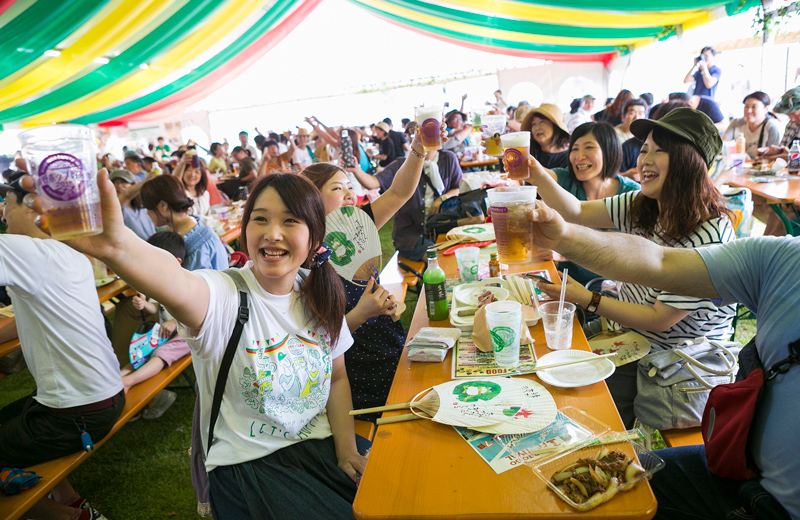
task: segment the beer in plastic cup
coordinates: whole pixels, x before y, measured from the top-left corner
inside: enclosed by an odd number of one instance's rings
[[[509,178],[517,180],[528,178],[530,174],[528,162],[530,143],[530,132],[515,132],[507,134],[501,136],[501,141],[504,152],[504,156],[508,172]]]
[[[481,121],[482,125],[482,133],[486,150],[486,155],[494,157],[499,157],[503,156],[503,152],[501,140],[501,135],[505,129],[506,119],[505,115],[487,115],[482,117]]]
[[[520,335],[522,312],[520,303],[512,301],[501,301],[488,304],[485,313],[488,327],[491,336],[496,365],[502,367],[512,367],[519,364],[520,346]]]
[[[424,151],[438,150],[442,148],[441,135],[441,123],[443,108],[442,104],[433,106],[415,107],[415,118],[418,125],[422,140]]]
[[[37,127],[19,134],[21,149],[30,173],[36,182],[37,192],[42,201],[43,211],[46,216],[52,238],[63,240],[98,234],[103,230],[100,205],[100,197],[96,179],[97,172],[95,134],[88,126],[66,124]]]
[[[531,216],[534,209],[537,191],[535,186],[524,186],[518,187],[511,186],[491,189],[486,192],[496,239],[499,259],[501,263],[510,264],[524,264],[532,261],[533,255],[533,228]]]
[[[570,348],[573,334],[573,319],[575,311],[575,305],[565,301],[561,315],[558,314],[559,306],[559,302],[547,302],[549,303],[540,304],[539,309],[545,333],[546,342],[549,349],[554,350],[565,350]]]

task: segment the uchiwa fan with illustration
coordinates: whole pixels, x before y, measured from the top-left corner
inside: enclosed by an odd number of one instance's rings
[[[343,278],[363,286],[372,277],[377,278],[380,271],[381,256],[382,252],[378,231],[373,221],[366,212],[356,207],[349,206],[335,210],[326,216],[326,235],[324,241],[331,250],[330,262],[336,272]]]
[[[555,418],[557,409],[551,394],[542,386],[535,382],[525,379],[497,378],[468,380],[461,379],[440,384],[418,394],[411,402],[407,403],[351,412],[352,416],[363,413],[410,408],[414,415],[378,419],[379,424],[417,418],[422,418],[445,424],[464,427],[479,431],[498,434],[527,433],[538,431],[550,424]]]

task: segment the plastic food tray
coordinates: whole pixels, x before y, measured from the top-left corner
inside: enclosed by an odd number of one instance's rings
[[[468,283],[459,285],[453,289],[453,293],[450,310],[450,324],[464,332],[472,332],[474,325],[474,316],[469,316],[463,317],[457,315],[458,311],[467,308],[471,308],[460,301],[456,296],[457,292],[483,286],[494,283],[509,291],[513,295],[510,285],[502,278],[486,278],[477,282]],[[530,327],[535,326],[539,320],[539,312],[535,311],[535,317],[526,320],[526,324]],[[516,301],[510,295],[509,300]]]

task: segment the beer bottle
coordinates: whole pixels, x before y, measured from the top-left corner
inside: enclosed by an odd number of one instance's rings
[[[445,283],[446,278],[444,271],[438,266],[438,256],[436,250],[427,250],[428,266],[423,276],[428,319],[432,321],[445,320],[448,316],[448,308]]]
[[[490,277],[500,277],[500,263],[496,252],[492,252],[490,256],[490,260],[488,264],[490,272]]]

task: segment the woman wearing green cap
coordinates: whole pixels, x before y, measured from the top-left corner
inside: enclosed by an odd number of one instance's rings
[[[637,167],[641,176],[641,189],[593,201],[580,201],[557,184],[545,169],[531,161],[531,182],[539,187],[539,192],[545,203],[557,210],[565,220],[594,228],[616,229],[622,232],[644,236],[658,244],[674,247],[690,248],[734,240],[734,231],[721,196],[709,179],[707,166],[718,156],[722,144],[718,131],[709,117],[693,109],[681,108],[670,112],[658,121],[643,119],[631,123],[631,131],[643,144]],[[619,300],[603,298],[570,279],[565,299],[606,318],[613,329],[632,330],[645,336],[651,342],[651,352],[673,348],[684,340],[705,336],[715,340],[728,339],[734,306],[718,307],[708,299],[690,298],[635,284],[622,284]],[[634,403],[637,393],[637,363],[617,367],[615,374],[606,381],[626,427],[631,428],[635,418]],[[560,283],[540,288],[552,296],[559,297]]]

